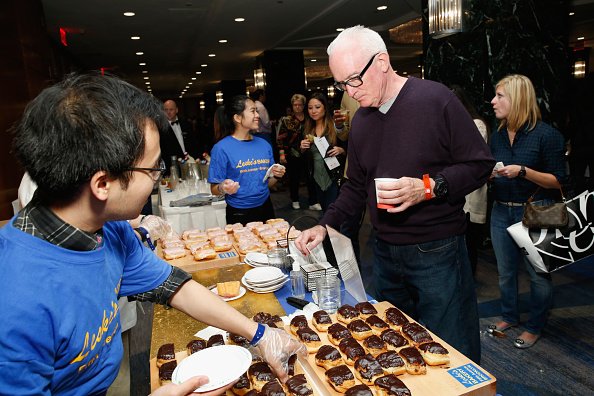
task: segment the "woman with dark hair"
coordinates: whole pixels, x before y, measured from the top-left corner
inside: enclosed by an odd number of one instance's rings
[[[537,273],[527,261],[524,254],[508,233],[507,228],[521,221],[526,201],[539,190],[534,202],[538,204],[548,204],[553,201],[566,177],[564,154],[565,146],[563,137],[556,129],[541,121],[541,115],[533,85],[526,76],[516,74],[507,76],[497,83],[495,97],[491,100],[496,117],[500,122],[498,130],[492,134],[490,146],[496,161],[502,162],[504,166],[494,171],[493,186],[494,202],[491,214],[491,236],[499,274],[499,285],[501,296],[502,320],[490,325],[488,329],[490,333],[504,331],[519,324],[520,316],[518,291],[518,273],[522,263],[526,266],[530,279],[530,311],[529,318],[524,324],[525,331],[513,342],[516,347],[522,349],[531,347],[539,338],[547,320],[549,310],[553,302],[553,288],[551,275],[547,273]]]
[[[478,247],[482,240],[484,233],[484,228],[487,218],[487,183],[473,192],[466,195],[466,201],[464,208],[467,218],[467,228],[465,238],[473,275],[475,276],[478,259]],[[452,85],[451,90],[458,98],[471,116],[476,126],[478,131],[486,142],[488,141],[488,127],[484,119],[480,116],[464,90],[459,85]]]
[[[308,102],[308,117],[306,117],[304,132],[305,137],[300,144],[300,148],[303,153],[306,153],[315,184],[317,195],[323,211],[326,211],[330,204],[336,200],[339,188],[338,181],[343,173],[343,164],[346,151],[336,144],[341,143],[337,138],[336,131],[326,97],[321,93],[313,93]],[[331,169],[327,164],[333,162],[327,158],[340,156],[340,165]],[[326,150],[320,151],[320,147],[328,146]]]
[[[224,106],[221,129],[221,138],[212,149],[208,181],[211,185],[211,192],[215,195],[224,195],[227,204],[226,213],[226,222],[230,224],[239,222],[244,224],[254,221],[263,221],[275,217],[274,211],[270,197],[269,187],[275,184],[285,173],[285,167],[276,165],[272,167],[271,177],[266,178],[268,168],[275,164],[271,147],[265,140],[254,138],[249,131],[257,129],[259,118],[254,102],[245,95],[236,95]]]

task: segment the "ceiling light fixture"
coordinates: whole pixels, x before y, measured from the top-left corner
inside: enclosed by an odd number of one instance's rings
[[[208,57],[214,57],[217,55],[215,54],[208,54]]]
[[[140,66],[144,66],[147,64],[144,62],[139,63]]]
[[[313,62],[317,62],[317,59],[312,59],[309,61]]]
[[[123,15],[127,17],[130,17],[135,16],[135,13],[133,12],[124,12]]]
[[[143,79],[148,80],[149,78],[150,77],[147,76],[143,77]]]
[[[575,13],[573,12],[569,12],[569,16],[573,16]]]
[[[206,67],[209,65],[205,64],[201,64],[201,67]]]
[[[463,26],[462,19],[463,15],[462,4],[462,0],[452,0],[445,2],[441,2],[438,0],[429,0],[428,3],[429,27],[429,34],[435,39],[458,33],[463,31]]]
[[[192,77],[191,80],[196,80],[196,77]]]
[[[140,55],[138,56],[145,54],[142,52],[136,52],[136,55]]]
[[[196,74],[199,75],[203,72],[200,71],[197,71]]]
[[[188,85],[192,85],[193,83],[194,82],[189,82]]]
[[[150,82],[146,81],[148,82],[145,82],[146,85],[150,85]]]
[[[584,36],[580,36],[582,37],[578,37],[577,40],[584,40]]]
[[[245,20],[245,18],[238,17],[238,18],[233,19],[237,22],[244,22]]]
[[[148,73],[148,71],[147,70],[143,70],[142,73]]]
[[[336,28],[336,31],[340,32],[346,30],[343,28]]]
[[[131,36],[131,39],[134,40],[139,40],[140,38],[140,36]]]
[[[222,43],[226,43],[229,41],[225,39],[222,39],[217,42]]]
[[[383,6],[378,6],[377,9],[378,11],[382,11],[387,9],[388,7],[385,5],[381,5]]]

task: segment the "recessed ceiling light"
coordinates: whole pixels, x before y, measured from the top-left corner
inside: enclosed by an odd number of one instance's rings
[[[569,12],[569,16],[573,16],[575,13],[573,12]]]
[[[147,70],[143,70],[142,73],[148,73],[148,71]]]
[[[127,17],[130,17],[135,16],[135,13],[133,12],[124,12],[123,15]]]
[[[404,75],[409,74],[405,71],[401,73]]]
[[[337,29],[335,30],[340,32],[346,30],[343,28],[335,28]]]
[[[382,11],[387,9],[388,7],[385,5],[381,5],[383,6],[378,6],[377,9],[378,11]]]
[[[185,89],[188,89],[190,87],[187,85],[186,84]]]
[[[149,78],[150,77],[147,76],[143,77],[143,79],[148,80]]]
[[[196,77],[192,77],[191,80],[196,80]]]
[[[145,84],[150,85],[150,82],[146,81],[148,82],[145,82]]]
[[[189,82],[188,85],[192,85],[193,83],[194,82]]]
[[[147,64],[144,62],[139,63],[140,66],[144,66]]]
[[[584,40],[584,37],[582,36],[580,37],[578,37],[577,40]]]
[[[214,57],[217,55],[215,54],[208,54],[208,57]]]
[[[309,61],[313,62],[317,62],[317,59],[312,59]]]
[[[200,71],[197,71],[196,74],[199,75],[203,72]]]
[[[244,22],[245,20],[245,18],[240,17],[233,19],[237,22]]]
[[[140,55],[138,56],[145,54],[142,52],[136,52],[136,55]]]
[[[182,95],[180,95],[179,98],[182,98]]]
[[[201,64],[201,67],[206,67],[209,65],[205,64]]]
[[[134,40],[139,40],[140,38],[140,36],[131,36],[131,39]]]
[[[220,41],[219,39],[219,43],[226,43],[229,41],[225,39],[221,39]]]

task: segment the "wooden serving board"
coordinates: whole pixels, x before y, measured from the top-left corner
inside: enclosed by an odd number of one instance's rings
[[[427,366],[427,375],[412,375],[407,373],[398,376],[410,390],[413,396],[436,395],[444,396],[455,395],[490,396],[496,395],[496,380],[494,376],[473,362],[430,331],[432,338],[443,346],[449,351],[450,359],[450,364],[446,366]],[[328,395],[333,396],[343,395],[334,390],[326,380],[325,369],[315,364],[315,353],[308,355],[308,361],[313,370],[320,379]],[[383,319],[385,310],[393,305],[388,302],[381,302],[374,305],[378,312],[378,316]],[[322,344],[333,345],[327,338],[327,333],[318,331],[310,320],[310,327],[319,334]],[[330,314],[333,323],[337,323],[336,314]],[[285,330],[290,333],[290,327],[285,325]],[[484,381],[471,386],[473,381]],[[354,366],[349,366],[354,375]],[[355,377],[356,384],[362,383]],[[414,322],[413,318],[407,317],[409,321]],[[370,386],[376,395],[374,386]],[[477,374],[480,379],[476,380]]]
[[[187,255],[181,258],[172,260],[166,260],[172,265],[180,268],[190,273],[202,270],[217,268],[221,268],[238,264],[241,262],[240,255],[234,246],[230,250],[222,252],[217,252],[217,257],[218,258],[198,261],[194,259],[189,250],[187,250]],[[157,248],[157,253],[162,259],[162,251],[160,245]]]

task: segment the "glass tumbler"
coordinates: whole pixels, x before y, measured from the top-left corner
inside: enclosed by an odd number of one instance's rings
[[[270,266],[273,266],[285,271],[288,263],[287,250],[284,248],[277,247],[271,249],[267,252],[268,262]]]
[[[335,313],[341,305],[341,281],[336,275],[324,275],[317,279],[316,280],[316,289],[317,305],[323,310],[329,313]]]

